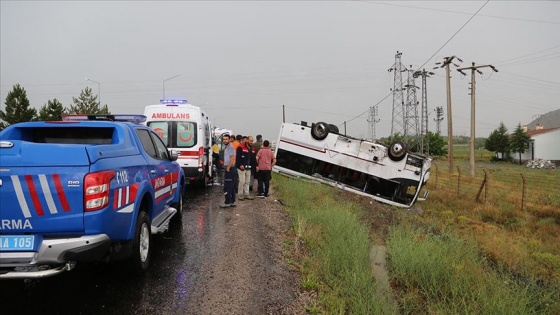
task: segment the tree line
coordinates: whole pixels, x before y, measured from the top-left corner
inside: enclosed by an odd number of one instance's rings
[[[493,160],[497,161],[498,160],[511,161],[512,159],[511,153],[519,153],[519,162],[521,165],[521,154],[525,153],[529,146],[530,138],[522,126],[519,123],[512,134],[509,134],[508,130],[502,122],[501,122],[498,128],[491,132],[485,143],[485,147],[487,150],[497,153]]]
[[[27,96],[26,89],[19,84],[15,84],[10,92],[8,92],[5,102],[5,110],[0,110],[0,131],[8,126],[15,123],[31,121],[58,121],[62,120],[62,115],[67,114],[110,114],[107,104],[101,105],[98,99],[98,95],[93,95],[91,88],[87,87],[81,91],[79,97],[73,97],[73,102],[68,107],[64,107],[56,98],[47,101],[39,110],[31,106]]]
[[[91,88],[87,87],[81,91],[79,97],[73,97],[73,103],[68,107],[64,107],[56,98],[49,100],[37,111],[36,108],[31,107],[25,89],[19,84],[15,84],[13,88],[7,95],[5,103],[5,111],[0,110],[0,131],[8,126],[15,123],[31,121],[58,121],[62,120],[62,115],[67,114],[110,114],[107,104],[101,105],[98,99],[99,95],[93,95]],[[530,138],[519,123],[513,134],[509,135],[508,130],[502,122],[497,129],[491,132],[488,138],[484,139],[476,138],[476,145],[478,148],[484,140],[484,148],[497,154],[493,160],[511,160],[511,153],[518,153],[521,164],[521,154],[525,152],[529,147],[529,142]],[[439,133],[434,133],[429,131],[428,135],[424,135],[424,142],[429,143],[426,154],[434,156],[442,156],[448,154],[447,139]],[[398,134],[390,137],[379,139],[384,143],[389,144],[394,141],[403,141],[410,140]],[[468,138],[464,137],[465,143],[468,143]]]

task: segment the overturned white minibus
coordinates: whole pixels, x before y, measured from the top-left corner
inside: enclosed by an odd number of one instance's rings
[[[428,181],[432,158],[408,152],[406,144],[397,140],[388,147],[370,140],[360,139],[340,134],[337,127],[323,122],[314,123],[310,127],[303,121],[301,124],[283,123],[280,132],[275,151],[277,162],[273,169],[275,172],[314,180],[362,195],[369,196],[378,201],[388,204],[401,207],[411,207],[418,198],[421,188]]]

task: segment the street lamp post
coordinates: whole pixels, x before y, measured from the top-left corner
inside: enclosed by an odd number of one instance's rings
[[[177,74],[169,78],[163,80],[162,84],[163,88],[163,99],[165,99],[165,82],[174,78],[178,77],[181,74]]]
[[[101,106],[101,102],[100,87],[100,83],[91,79],[87,78],[84,79],[87,81],[89,81],[97,84],[98,86],[98,96],[99,106]]]

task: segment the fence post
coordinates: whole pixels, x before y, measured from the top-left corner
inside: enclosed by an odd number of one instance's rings
[[[484,200],[484,204],[486,204],[487,200],[488,189],[489,183],[489,178],[487,177],[487,173],[486,169],[484,169],[485,179],[486,183],[485,188]]]
[[[484,203],[486,203],[486,193],[487,175],[486,170],[484,170],[484,178],[479,189],[475,199],[477,202],[481,202],[480,197],[483,189],[484,187],[485,191]]]
[[[434,189],[436,189],[437,191],[438,179],[438,169],[437,164],[434,163],[433,165],[435,166],[435,185]]]
[[[458,198],[460,195],[460,186],[461,178],[461,174],[459,166],[456,166],[456,167],[458,171],[458,178],[457,193]]]
[[[524,174],[520,174],[522,178],[522,196],[521,207],[521,211],[524,211],[525,196],[526,186],[526,180]]]

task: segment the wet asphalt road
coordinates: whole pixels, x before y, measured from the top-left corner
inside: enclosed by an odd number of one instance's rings
[[[150,269],[143,277],[134,276],[126,264],[78,264],[74,270],[54,277],[38,280],[24,281],[20,280],[0,281],[0,314],[9,314],[182,314],[189,309],[197,313],[204,311],[193,309],[196,289],[195,284],[200,276],[199,269],[216,258],[215,245],[217,236],[227,223],[228,219],[218,206],[222,199],[222,187],[216,186],[207,188],[189,189],[185,198],[182,222],[175,222],[167,233],[153,236]]]

